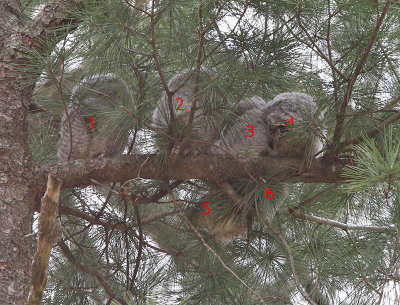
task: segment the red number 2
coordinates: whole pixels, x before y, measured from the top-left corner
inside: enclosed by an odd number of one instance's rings
[[[205,205],[211,203],[209,202],[204,202],[204,207],[202,208],[207,209],[208,212],[203,212],[204,215],[206,215],[210,213],[210,208]]]
[[[251,127],[248,131],[252,133],[251,135],[247,135],[247,137],[251,137],[254,136],[254,130],[253,132],[254,126],[252,125],[247,125],[248,128],[250,126]]]
[[[93,117],[89,118],[91,121],[91,128],[93,131]]]
[[[181,100],[181,102],[177,108],[175,109],[178,110],[185,110],[180,108],[181,107],[183,103],[183,99],[182,98],[178,98],[175,100]]]
[[[287,124],[286,126],[287,126],[291,127],[292,131],[294,126],[295,126],[293,122],[293,117],[291,118],[290,119]]]

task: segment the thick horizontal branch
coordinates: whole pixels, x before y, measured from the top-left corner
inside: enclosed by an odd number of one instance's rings
[[[384,227],[375,226],[361,225],[354,225],[343,223],[333,220],[325,218],[304,214],[296,211],[292,209],[288,210],[292,216],[298,219],[301,219],[317,223],[321,225],[329,225],[347,231],[365,231],[381,233],[390,232],[388,231],[396,232],[396,226]]]
[[[254,177],[267,176],[274,177],[274,181],[285,181],[313,183],[340,183],[344,180],[341,176],[342,164],[332,164],[322,159],[316,159],[308,169],[305,165],[302,158],[290,157],[285,158],[269,157],[263,157],[257,162],[243,162],[230,158],[218,156],[200,155],[192,157],[183,157],[176,162],[174,166],[162,163],[157,155],[138,155],[134,156],[121,156],[115,160],[104,158],[88,160],[77,160],[61,165],[56,165],[36,168],[36,178],[33,182],[37,191],[45,189],[47,173],[51,173],[63,181],[63,188],[82,187],[92,185],[94,181],[105,183],[126,181],[135,178],[141,178],[159,180],[174,180],[197,179],[213,182],[217,182],[227,178],[247,178],[250,172]]]

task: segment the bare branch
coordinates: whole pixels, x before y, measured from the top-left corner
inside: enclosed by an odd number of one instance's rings
[[[323,225],[328,225],[339,228],[345,231],[351,230],[358,231],[365,231],[381,233],[389,232],[391,231],[396,232],[397,230],[395,226],[391,226],[386,228],[377,226],[357,225],[352,225],[343,223],[333,220],[325,218],[304,214],[299,212],[292,209],[289,209],[290,214],[297,219],[301,219],[314,222]]]

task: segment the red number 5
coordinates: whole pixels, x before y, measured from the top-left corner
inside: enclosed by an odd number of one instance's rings
[[[204,202],[204,207],[202,208],[207,209],[208,212],[203,212],[204,215],[206,215],[210,213],[210,208],[205,205],[211,203],[209,202]]]
[[[183,103],[183,99],[182,98],[178,98],[175,100],[180,100],[181,102],[179,105],[176,109],[177,110],[185,110],[180,108],[181,107]]]
[[[247,135],[247,137],[251,137],[254,136],[254,130],[253,132],[254,126],[252,125],[247,125],[248,128],[250,126],[251,127],[248,131],[252,133],[251,135]]]

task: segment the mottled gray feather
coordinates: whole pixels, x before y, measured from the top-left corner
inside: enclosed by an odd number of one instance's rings
[[[92,114],[109,111],[121,106],[128,101],[132,96],[126,83],[119,77],[113,74],[106,74],[104,75],[98,75],[85,79],[72,90],[71,101],[67,109],[68,116],[64,115],[61,122],[61,136],[57,153],[59,162],[64,162],[77,159],[92,158],[100,156],[109,157],[113,157],[120,153],[127,143],[128,137],[123,135],[110,121],[102,120]],[[91,128],[91,122],[88,117],[93,117],[96,123],[93,130]],[[71,147],[71,135],[72,137],[72,150]]]
[[[187,70],[174,76],[168,83],[169,90],[173,91],[180,87],[180,88],[172,97],[173,112],[176,119],[182,127],[188,124],[190,110],[193,100],[197,98],[196,109],[194,115],[192,135],[192,142],[197,142],[196,146],[196,150],[202,152],[208,152],[209,148],[214,140],[218,137],[219,133],[212,121],[210,111],[212,101],[214,97],[211,89],[207,87],[210,83],[210,80],[215,77],[215,72],[202,66],[200,73],[200,82],[197,96],[195,97],[195,79],[193,71]],[[170,113],[168,103],[168,95],[164,92],[156,107],[152,117],[153,125],[155,128],[159,128],[166,131],[170,122]],[[180,98],[184,101],[180,108],[185,110],[176,110],[181,102],[176,98]]]

